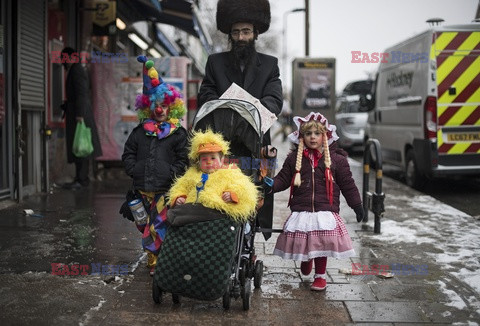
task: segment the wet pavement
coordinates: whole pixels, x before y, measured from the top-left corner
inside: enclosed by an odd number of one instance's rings
[[[409,188],[393,179],[384,178],[385,205],[386,209],[380,236],[373,233],[373,214],[368,223],[357,223],[353,212],[342,199],[341,211],[358,256],[343,260],[329,259],[327,266],[328,286],[325,292],[314,292],[309,289],[313,276],[301,276],[298,262],[284,260],[272,255],[276,233],[267,242],[257,233],[255,246],[258,257],[265,265],[262,287],[253,291],[250,309],[244,312],[241,299],[232,301],[230,310],[224,311],[221,300],[206,302],[185,298],[178,304],[173,304],[169,294],[164,294],[162,304],[154,304],[151,294],[151,278],[146,267],[146,258],[141,249],[140,235],[133,223],[121,217],[118,211],[130,182],[119,169],[104,170],[103,181],[95,181],[88,189],[72,192],[53,187],[50,193],[27,198],[22,204],[0,209],[0,325],[141,325],[161,322],[176,325],[232,325],[241,324],[264,325],[406,325],[433,324],[478,325],[480,320],[480,289],[478,253],[480,234],[480,221]],[[287,191],[276,195],[274,227],[280,228],[289,211],[286,206],[288,195]],[[351,275],[352,265],[365,270],[373,265],[387,265],[386,272],[396,274],[386,279],[367,271],[360,275]],[[358,188],[362,185],[362,165],[352,159],[351,164]],[[72,275],[52,275],[52,267],[63,271],[67,268]],[[289,146],[277,143],[282,161]],[[37,216],[26,216],[23,209],[32,209]],[[463,239],[462,235],[471,233],[472,237]],[[440,213],[428,210],[433,205]],[[433,231],[425,232],[425,225]],[[104,273],[94,274],[103,268]]]

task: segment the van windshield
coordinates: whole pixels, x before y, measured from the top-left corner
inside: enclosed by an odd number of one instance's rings
[[[361,81],[353,82],[347,85],[343,91],[343,94],[347,95],[360,94],[367,94],[371,93],[373,81],[371,80],[363,80],[365,81]]]

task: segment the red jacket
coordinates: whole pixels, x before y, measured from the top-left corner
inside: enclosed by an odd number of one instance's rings
[[[340,190],[346,200],[348,205],[353,208],[362,204],[360,195],[354,181],[346,155],[344,151],[336,148],[336,144],[330,147],[330,153],[332,162],[331,166],[331,170],[333,177],[333,205],[331,206],[327,196],[325,178],[325,165],[322,157],[313,172],[308,158],[302,157],[302,165],[300,170],[302,183],[299,187],[295,186],[293,189],[293,196],[290,202],[291,211],[306,211],[310,212],[325,211],[339,212],[340,196]],[[292,183],[292,179],[295,174],[295,167],[297,150],[293,150],[287,157],[281,170],[274,179],[273,192],[279,192],[289,188]]]

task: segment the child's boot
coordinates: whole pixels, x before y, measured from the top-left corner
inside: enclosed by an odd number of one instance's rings
[[[302,261],[301,264],[301,273],[304,275],[309,275],[311,273],[313,266],[313,260],[308,260],[310,261]]]
[[[150,268],[150,276],[153,276],[154,274],[155,267],[157,262],[157,256],[154,254],[150,252],[147,252],[147,268]]]
[[[315,275],[314,281],[311,286],[311,290],[316,291],[321,291],[325,290],[327,285],[325,277],[325,274],[322,275],[316,274]]]

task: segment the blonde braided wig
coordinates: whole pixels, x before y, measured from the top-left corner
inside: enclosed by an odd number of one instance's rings
[[[303,138],[300,138],[299,140],[299,144],[297,153],[295,169],[296,173],[295,172],[294,186],[300,186],[301,184],[301,179],[300,172],[302,159],[303,155],[304,145]]]

